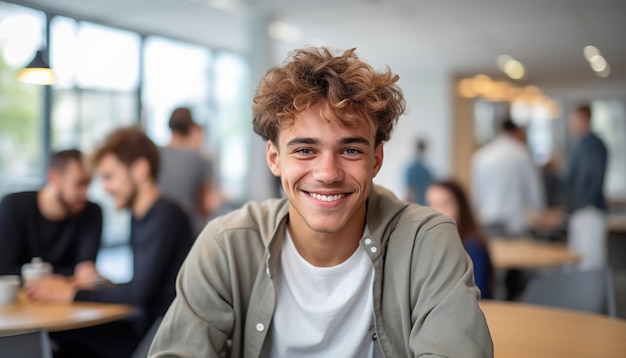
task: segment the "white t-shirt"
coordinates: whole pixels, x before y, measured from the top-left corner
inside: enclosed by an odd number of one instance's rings
[[[262,357],[372,357],[374,344],[373,305],[372,291],[374,270],[367,253],[358,247],[349,259],[338,265],[331,267],[318,267],[314,266],[301,257],[287,231],[285,242],[274,281],[276,289],[276,307],[268,339],[263,349]]]

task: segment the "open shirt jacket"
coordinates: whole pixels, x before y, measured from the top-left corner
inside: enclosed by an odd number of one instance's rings
[[[472,265],[461,244],[455,224],[451,219],[428,208],[400,201],[389,191],[375,185],[368,198],[367,225],[359,247],[367,252],[374,268],[373,301],[375,329],[380,348],[385,357],[415,357],[423,355],[447,357],[493,357],[493,345],[484,316],[478,305],[479,292],[474,283]],[[289,203],[286,199],[271,199],[261,203],[250,203],[238,210],[210,222],[197,239],[179,274],[177,281],[177,294],[153,341],[149,357],[259,357],[270,327],[275,306],[276,295],[273,279],[279,260],[287,224]]]

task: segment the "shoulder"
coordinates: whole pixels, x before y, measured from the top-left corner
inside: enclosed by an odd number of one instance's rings
[[[168,218],[176,219],[180,217],[186,217],[184,210],[174,201],[166,197],[161,196],[156,202],[151,210],[154,216],[165,219],[169,221],[172,220]]]
[[[96,203],[94,202],[88,201],[85,207],[84,211],[85,215],[92,217],[102,217],[102,210],[100,206]]]
[[[0,205],[5,208],[15,209],[19,209],[31,207],[36,207],[37,203],[37,192],[28,191],[30,192],[21,192],[11,193],[4,196],[1,201]]]

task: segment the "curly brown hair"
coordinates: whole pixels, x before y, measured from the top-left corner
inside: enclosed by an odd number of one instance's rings
[[[158,147],[148,137],[140,127],[126,127],[117,129],[108,135],[103,145],[96,150],[92,157],[93,164],[96,165],[108,154],[112,154],[129,168],[138,158],[145,158],[148,162],[150,166],[150,175],[154,181],[158,178],[160,162]]]
[[[391,132],[401,114],[405,111],[406,105],[401,89],[395,84],[400,77],[388,68],[383,72],[377,72],[369,65],[361,61],[355,53],[355,47],[345,51],[337,57],[327,47],[311,48],[294,50],[281,67],[270,69],[260,83],[253,101],[253,123],[254,131],[266,140],[276,143],[279,130],[283,124],[293,125],[298,115],[311,108],[319,109],[321,114],[327,108],[339,119],[344,126],[351,128],[361,125],[373,126],[376,130],[375,145],[388,140]]]

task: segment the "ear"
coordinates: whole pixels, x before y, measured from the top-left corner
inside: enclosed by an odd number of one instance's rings
[[[375,149],[374,156],[374,161],[373,176],[375,177],[379,171],[382,166],[384,154],[383,145],[382,141]]]
[[[146,180],[151,178],[150,169],[150,165],[147,159],[143,157],[139,157],[132,163],[131,168],[131,174],[135,180],[142,181]]]
[[[59,169],[54,168],[50,168],[48,171],[47,176],[47,183],[56,184],[60,179],[61,175],[58,170]]]
[[[267,164],[270,170],[275,177],[280,177],[281,173],[280,168],[280,154],[278,149],[271,140],[268,140],[266,147],[266,158]]]

